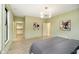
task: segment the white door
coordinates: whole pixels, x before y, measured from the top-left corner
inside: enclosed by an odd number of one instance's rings
[[[51,23],[43,23],[43,37],[45,36],[49,37],[47,36],[50,36],[51,28]]]

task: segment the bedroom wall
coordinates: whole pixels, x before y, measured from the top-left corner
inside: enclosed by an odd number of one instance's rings
[[[42,24],[43,20],[37,17],[27,16],[25,18],[25,38],[27,39],[39,37],[42,37]],[[33,30],[33,26],[34,22],[35,22],[40,25],[40,26],[39,30]]]
[[[76,10],[73,10],[69,12],[64,13],[53,17],[49,20],[52,24],[52,33],[51,31],[52,35],[53,36],[59,36],[68,38],[73,39],[78,39],[79,41],[79,32],[78,34],[79,30],[79,9],[74,9]],[[71,20],[71,31],[64,31],[60,30],[60,24],[62,20]]]

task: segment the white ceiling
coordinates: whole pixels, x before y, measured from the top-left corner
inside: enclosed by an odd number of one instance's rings
[[[70,11],[74,9],[79,8],[79,5],[77,4],[12,4],[10,5],[15,16],[21,16],[19,17],[27,16],[31,16],[40,17],[40,12],[42,12],[42,10],[45,6],[49,6],[47,7],[52,10],[51,11],[52,16],[58,15],[62,13]]]

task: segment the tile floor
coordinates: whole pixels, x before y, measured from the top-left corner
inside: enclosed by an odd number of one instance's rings
[[[30,47],[34,41],[42,40],[48,38],[46,37],[42,38],[40,38],[36,39],[38,38],[34,39],[28,39],[24,40],[23,38],[23,40],[15,41],[11,44],[9,51],[8,49],[8,54],[29,54],[29,51]]]

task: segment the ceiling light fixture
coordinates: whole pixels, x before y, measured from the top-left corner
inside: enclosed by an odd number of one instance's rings
[[[39,14],[41,14],[41,18],[51,18],[51,13],[50,9],[46,6],[45,6],[41,13]]]

